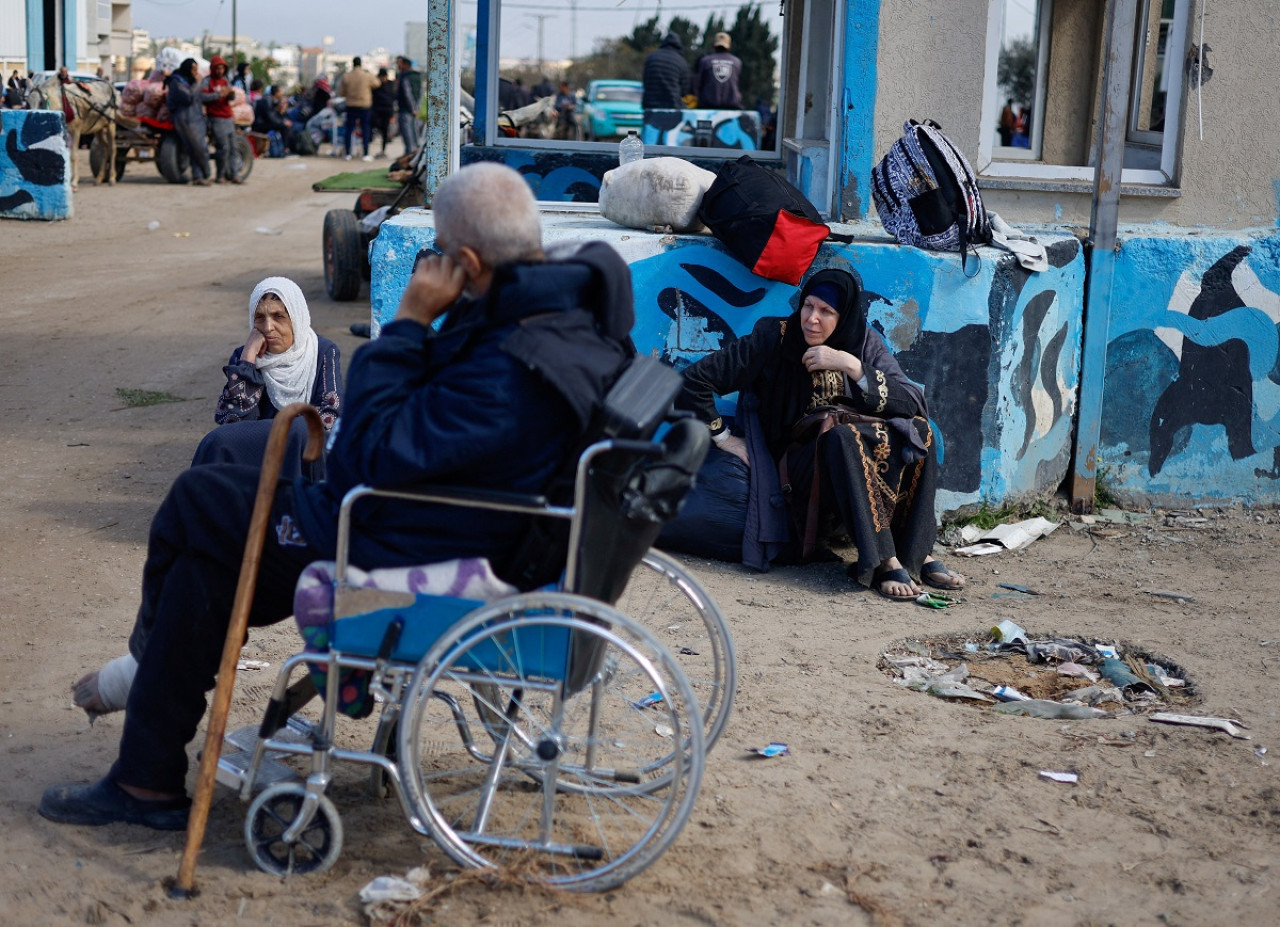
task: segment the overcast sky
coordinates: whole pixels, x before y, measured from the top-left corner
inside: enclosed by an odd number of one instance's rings
[[[664,26],[673,15],[682,15],[701,26],[713,11],[722,11],[730,19],[739,3],[716,3],[705,0],[512,0],[503,4],[502,56],[535,58],[538,54],[539,22],[542,27],[542,57],[551,60],[590,53],[598,38],[625,35],[660,9]],[[309,0],[305,4],[272,0],[236,0],[237,33],[259,40],[319,47],[326,36],[333,36],[332,52],[360,55],[381,46],[396,54],[404,49],[405,22],[427,20],[427,0]],[[171,36],[197,39],[204,33],[230,35],[233,0],[133,0],[133,26],[149,30],[153,38]],[[457,13],[460,28],[474,25],[476,16],[475,0],[462,0]],[[762,0],[762,10],[766,17],[775,17],[780,6],[773,0]]]

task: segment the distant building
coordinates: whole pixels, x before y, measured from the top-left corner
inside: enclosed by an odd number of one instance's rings
[[[14,69],[25,71],[54,70],[64,65],[73,70],[93,73],[100,67],[110,76],[122,76],[127,73],[133,48],[131,0],[45,0],[42,4],[25,0],[0,0],[0,66],[6,73]]]

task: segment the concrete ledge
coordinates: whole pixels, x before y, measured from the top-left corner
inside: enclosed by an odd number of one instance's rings
[[[823,246],[813,268],[846,267],[862,275],[869,303],[869,315],[910,377],[925,386],[931,417],[942,438],[938,507],[943,512],[984,501],[994,504],[1052,494],[1067,473],[1079,370],[1084,273],[1082,250],[1076,238],[1066,234],[1041,238],[1049,248],[1051,268],[1040,274],[1025,272],[1007,252],[982,248],[980,265],[963,274],[958,255],[920,251],[876,238]],[[614,245],[631,266],[636,297],[636,346],[681,367],[746,332],[760,317],[789,314],[794,308],[796,288],[753,275],[708,235],[661,235],[624,229],[590,211],[544,212],[544,236],[548,241],[601,239]],[[417,251],[434,240],[432,217],[428,210],[410,209],[384,223],[371,249],[374,330],[393,317]]]
[[[73,214],[71,186],[70,153],[64,133],[62,113],[24,110],[1,110],[0,115],[0,218],[57,220],[70,218]]]

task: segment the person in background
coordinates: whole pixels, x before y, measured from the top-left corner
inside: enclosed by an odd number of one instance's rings
[[[245,92],[247,98],[252,86],[253,80],[250,71],[250,64],[245,61],[241,61],[236,64],[234,77],[231,81],[232,87],[240,89]]]
[[[264,134],[268,134],[273,131],[279,134],[286,150],[291,147],[292,121],[287,118],[286,113],[288,102],[278,85],[272,85],[267,91],[254,105],[254,120],[251,131]]]
[[[538,84],[533,87],[532,92],[534,99],[540,99],[555,94],[555,88],[548,76],[544,74]]]
[[[373,91],[379,84],[378,78],[363,69],[361,57],[353,57],[351,69],[344,74],[340,82],[338,94],[344,98],[346,107],[345,156],[346,160],[351,160],[352,141],[357,125],[360,129],[364,153],[362,161],[373,161],[370,151],[371,146]]]
[[[555,134],[556,139],[576,139],[578,126],[576,120],[577,98],[566,81],[562,81],[555,99],[555,107],[557,114],[557,123]]]
[[[208,130],[203,105],[221,98],[219,93],[200,94],[196,63],[194,58],[186,58],[168,79],[166,101],[171,113],[175,130],[185,145],[189,153],[192,176],[191,184],[195,186],[211,186],[207,136]]]
[[[210,59],[210,73],[200,84],[201,99],[215,98],[205,103],[205,112],[212,132],[215,149],[216,182],[220,184],[226,183],[239,184],[243,181],[237,176],[233,161],[233,143],[235,131],[231,102],[234,91],[227,79],[227,68],[225,59],[216,55]]]
[[[668,32],[657,49],[646,57],[643,69],[643,88],[642,107],[646,110],[677,110],[683,107],[683,96],[689,92],[690,77],[688,64],[684,57],[682,40],[675,32]]]
[[[418,146],[419,129],[416,116],[421,96],[421,74],[413,68],[411,59],[399,55],[396,60],[397,73],[396,86],[397,130],[404,145],[405,154],[411,154]]]
[[[390,77],[387,68],[380,68],[377,73],[379,83],[372,93],[372,129],[381,137],[381,148],[374,158],[385,159],[387,145],[390,139],[392,118],[395,112],[396,102],[397,81]]]
[[[742,109],[742,101],[739,85],[742,66],[741,60],[730,52],[731,39],[727,33],[719,32],[714,36],[714,52],[702,56],[698,62],[694,86],[699,108],[708,109]]]

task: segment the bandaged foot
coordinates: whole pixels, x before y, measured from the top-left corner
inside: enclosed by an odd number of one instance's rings
[[[73,685],[73,700],[76,705],[86,711],[92,720],[100,715],[125,709],[130,688],[137,670],[137,662],[130,653],[106,663],[100,670],[87,674]]]

